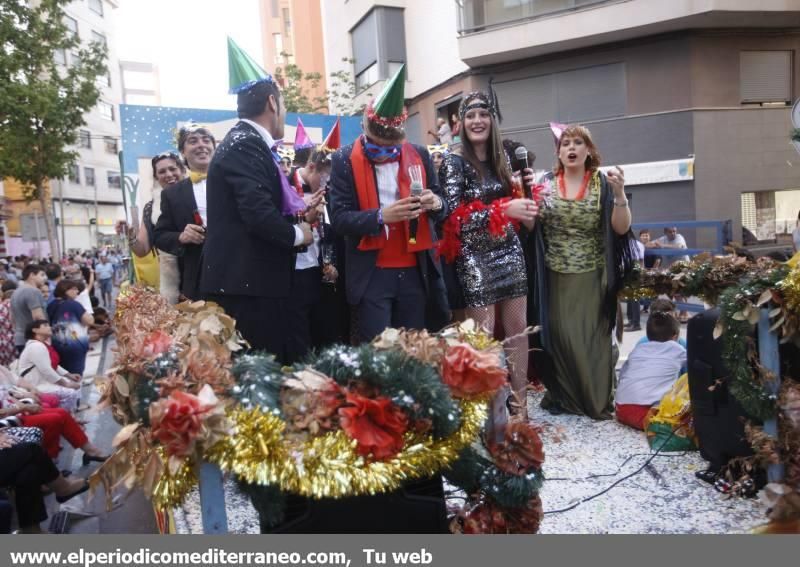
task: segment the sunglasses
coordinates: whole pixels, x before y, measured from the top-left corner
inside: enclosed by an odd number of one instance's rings
[[[153,157],[151,161],[152,165],[154,166],[163,159],[170,159],[174,160],[178,164],[182,163],[181,157],[177,153],[173,151],[167,151],[160,153]]]

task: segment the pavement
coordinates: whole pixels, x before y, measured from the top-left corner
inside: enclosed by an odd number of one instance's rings
[[[139,534],[150,534],[158,532],[152,507],[140,490],[135,490],[125,501],[115,502],[111,511],[107,511],[101,494],[94,497],[86,493],[78,496],[63,504],[58,504],[53,495],[46,498],[49,520],[49,531],[57,533],[84,534],[112,534],[116,533]],[[84,375],[81,405],[95,406],[101,396],[93,379],[104,375],[113,364],[115,341],[113,335],[91,344]],[[111,442],[121,426],[114,421],[108,408],[100,413],[90,409],[77,415],[81,419],[89,421],[83,427],[89,439],[104,452],[111,453]],[[92,462],[85,468],[82,463],[82,451],[74,449],[62,439],[62,450],[56,463],[60,470],[70,470],[71,474],[86,477],[101,464]]]

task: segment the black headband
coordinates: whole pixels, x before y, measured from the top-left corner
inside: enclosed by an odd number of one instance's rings
[[[462,121],[467,112],[476,109],[483,109],[487,110],[497,119],[497,112],[495,107],[488,96],[482,92],[476,91],[468,94],[463,100],[459,110],[459,116]],[[468,100],[470,104],[466,104]]]

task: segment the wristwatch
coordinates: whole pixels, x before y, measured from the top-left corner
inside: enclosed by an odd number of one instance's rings
[[[437,195],[434,195],[436,199],[437,204],[430,210],[434,211],[438,211],[442,209],[443,205],[443,199]]]

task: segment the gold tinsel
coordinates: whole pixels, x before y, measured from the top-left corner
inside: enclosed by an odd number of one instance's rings
[[[194,486],[198,483],[191,460],[187,458],[181,463],[176,472],[172,473],[165,457],[165,450],[160,446],[157,450],[164,465],[159,478],[153,488],[151,499],[156,509],[164,511],[174,508],[182,504],[186,497]]]
[[[462,419],[460,428],[448,438],[436,441],[429,437],[421,438],[407,432],[405,448],[391,460],[369,462],[355,452],[356,442],[340,431],[313,438],[299,445],[289,446],[282,435],[286,424],[276,415],[263,412],[257,408],[250,410],[237,409],[232,411],[231,419],[235,424],[235,434],[209,451],[206,457],[226,471],[232,471],[250,483],[275,485],[285,492],[316,498],[338,498],[387,492],[398,489],[407,481],[436,474],[453,462],[464,448],[475,441],[486,418],[487,410],[486,401],[461,401]]]
[[[793,268],[785,279],[781,282],[779,287],[785,303],[785,309],[790,313],[800,316],[800,265]]]

